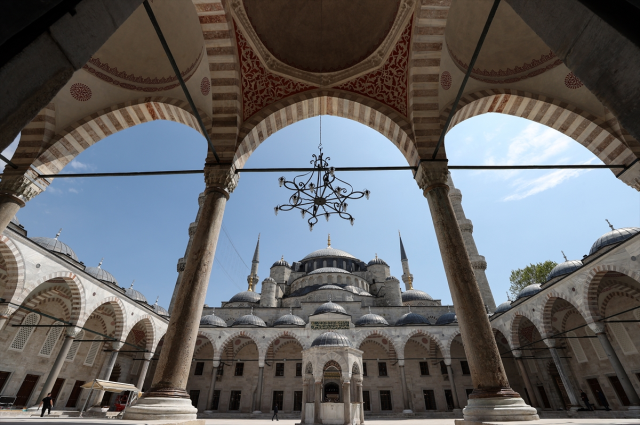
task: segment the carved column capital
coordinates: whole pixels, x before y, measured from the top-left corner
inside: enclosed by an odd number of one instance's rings
[[[555,348],[556,346],[556,340],[551,338],[547,338],[549,339],[545,339],[544,341],[547,346],[547,347],[551,348]]]
[[[471,259],[471,264],[473,269],[486,270],[487,268],[487,263],[484,256],[478,255],[476,256],[471,256],[470,261]]]
[[[72,338],[76,338],[78,335],[82,330],[82,329],[75,326],[70,327],[66,328],[66,336]]]
[[[205,164],[204,173],[207,190],[206,192],[215,191],[226,193],[227,198],[237,186],[239,175],[235,173],[235,167],[228,165]]]
[[[606,324],[601,322],[594,322],[588,324],[589,328],[596,334],[602,333],[606,333]]]
[[[448,181],[448,161],[429,161],[420,163],[416,174],[415,179],[419,187],[423,190],[425,194],[435,187],[444,187],[449,188]]]
[[[522,351],[520,350],[513,350],[512,352],[513,356],[517,358],[521,358],[522,356]]]
[[[184,271],[186,266],[186,262],[185,258],[181,258],[178,260],[177,267],[177,272],[179,273]]]
[[[195,234],[197,227],[198,222],[192,222],[189,226],[188,233],[190,237],[193,237]]]
[[[461,231],[464,232],[473,233],[473,225],[471,220],[467,219],[462,219],[457,221]]]
[[[2,181],[0,181],[0,196],[9,202],[13,202],[23,207],[25,203],[29,201],[37,195],[44,191],[50,183],[47,179],[38,178],[36,171],[29,169],[25,172],[20,172],[20,174],[13,174],[8,170],[3,174]]]
[[[0,318],[3,319],[8,319],[16,310],[17,309],[8,303],[0,303]]]

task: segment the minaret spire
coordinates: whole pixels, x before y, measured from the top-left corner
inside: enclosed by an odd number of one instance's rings
[[[605,219],[605,220],[608,224],[608,225],[611,229],[612,231],[615,230],[614,226],[610,223],[608,219]]]
[[[409,266],[408,260],[403,244],[399,230],[400,250],[401,260],[403,272],[402,279],[405,284],[406,291],[413,290],[413,276],[410,271]]]
[[[257,273],[258,273],[259,259],[259,254],[260,234],[259,234],[255,250],[252,261],[251,270],[250,274],[247,278],[248,286],[248,291],[255,292],[255,287],[259,280]]]
[[[331,246],[331,241],[330,234],[328,234],[328,246],[326,247],[330,248]]]

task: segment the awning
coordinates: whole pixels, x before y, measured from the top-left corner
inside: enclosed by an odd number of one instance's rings
[[[113,392],[118,393],[124,391],[132,391],[138,393],[140,392],[139,389],[132,384],[109,381],[96,379],[88,382],[81,386],[81,388],[92,389],[100,391]]]

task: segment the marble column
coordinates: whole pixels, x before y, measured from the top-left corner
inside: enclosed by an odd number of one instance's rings
[[[457,390],[455,383],[453,372],[451,365],[451,360],[449,359],[445,359],[444,361],[446,366],[447,372],[449,379],[451,387],[452,396],[454,407],[454,409],[460,409],[460,405]]]
[[[400,359],[399,364],[401,380],[402,389],[403,403],[403,413],[413,413],[410,406],[409,400],[408,389],[406,379],[404,364],[404,359]]]
[[[604,324],[600,323],[594,323],[589,325],[592,330],[594,331],[608,358],[631,404],[628,410],[640,410],[640,399],[616,353],[606,333],[606,328]]]
[[[0,331],[2,331],[3,330],[5,325],[8,321],[11,316],[16,310],[13,306],[8,303],[0,303]]]
[[[306,407],[309,389],[308,387],[309,387],[307,378],[303,378],[303,385],[302,398],[301,415],[301,419],[300,424],[306,424],[305,419]]]
[[[343,381],[343,394],[344,416],[344,425],[351,425],[351,398],[350,381]]]
[[[109,380],[117,359],[119,353],[119,349],[123,346],[123,343],[117,342],[112,344],[112,351],[108,359],[105,367],[100,379],[105,380]],[[102,407],[100,405],[104,396],[105,391],[97,391],[93,406],[91,410]]]
[[[522,353],[518,350],[514,350],[513,353],[521,375],[523,379],[528,393],[530,398],[531,405],[534,407],[540,407],[538,402],[537,397],[525,367],[524,361],[522,358]]]
[[[214,360],[210,387],[207,399],[207,404],[205,410],[213,410],[213,400],[215,391],[215,387],[218,373],[220,365],[220,360]]]
[[[257,387],[257,391],[255,401],[254,399],[253,413],[261,413],[262,397],[263,376],[264,370],[264,362],[259,367],[258,380]]]
[[[505,372],[481,294],[448,193],[448,171],[446,161],[421,162],[415,177],[418,184],[427,199],[456,313],[474,385],[474,389],[463,412],[465,419],[471,421],[496,420],[538,420],[537,411],[526,404],[519,394],[511,389]]]
[[[203,307],[226,203],[237,183],[238,177],[228,165],[217,165],[205,164],[205,178],[206,186],[204,203],[179,287],[153,380],[151,389],[143,395],[136,405],[128,408],[123,418],[130,420],[152,420],[159,419],[196,420],[197,409],[192,406],[186,387],[193,354]]]
[[[39,396],[37,399],[38,402],[47,396],[47,394],[52,391],[54,384],[58,377],[73,341],[80,331],[80,329],[74,327],[72,328],[67,328],[65,338],[60,349]]]
[[[571,405],[570,410],[576,410],[583,407],[579,404],[577,394],[575,390],[567,372],[562,362],[559,354],[555,346],[557,341],[554,339],[546,339],[545,342],[548,347],[553,360],[561,379],[570,401]]]
[[[363,396],[363,384],[361,381],[357,383],[358,390],[357,388],[358,400],[360,404],[360,424],[364,424],[364,408],[363,403],[364,405]]]
[[[321,388],[322,384],[320,381],[316,381],[314,387],[314,424],[320,424],[321,422],[320,416],[321,402]]]
[[[143,356],[141,368],[139,374],[137,383],[136,387],[141,391],[142,391],[148,370],[150,364],[150,360],[153,354],[149,353],[144,353]]]

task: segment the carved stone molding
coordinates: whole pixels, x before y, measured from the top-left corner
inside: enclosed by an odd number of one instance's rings
[[[72,338],[76,338],[78,335],[82,330],[83,329],[74,326],[72,327],[66,328],[66,334],[67,336]]]
[[[451,188],[449,194],[449,196],[452,202],[454,202],[461,203],[462,198],[462,194],[460,190],[456,188]]]
[[[607,332],[606,331],[606,324],[604,323],[598,322],[588,323],[589,328],[596,334],[603,333]]]
[[[30,168],[29,170],[23,174],[17,174],[13,175],[9,172],[5,172],[0,183],[0,190],[3,194],[16,196],[20,200],[24,202],[28,202],[47,188],[50,183],[47,179],[39,179],[36,172]]]
[[[186,262],[185,258],[181,258],[178,260],[177,267],[177,272],[179,273],[184,271],[186,266]]]
[[[198,222],[193,222],[189,225],[189,229],[188,232],[190,237],[193,237],[195,234]]]
[[[0,318],[9,318],[16,310],[16,308],[7,303],[1,303],[0,306]]]
[[[473,233],[473,225],[471,220],[467,219],[462,219],[464,220],[459,220],[458,223],[460,230],[463,232]]]
[[[424,191],[435,186],[444,186],[449,187],[447,183],[449,171],[448,170],[447,161],[432,161],[428,162],[421,162],[415,176],[415,179],[419,187]]]
[[[471,260],[471,264],[473,269],[486,270],[487,266],[487,262],[485,260],[483,256],[478,256],[477,259],[473,259]]]
[[[347,69],[330,73],[315,73],[298,69],[284,63],[273,56],[264,45],[257,34],[246,13],[242,0],[231,0],[230,4],[233,15],[239,28],[245,36],[265,67],[271,72],[283,75],[321,87],[329,87],[367,73],[382,65],[393,49],[397,41],[414,11],[415,5],[415,0],[401,0],[396,17],[389,32],[381,44],[369,57],[357,64]]]
[[[215,188],[223,190],[231,194],[236,187],[239,179],[239,174],[235,174],[235,167],[228,165],[222,165],[206,164],[204,169],[205,183],[207,188]]]

